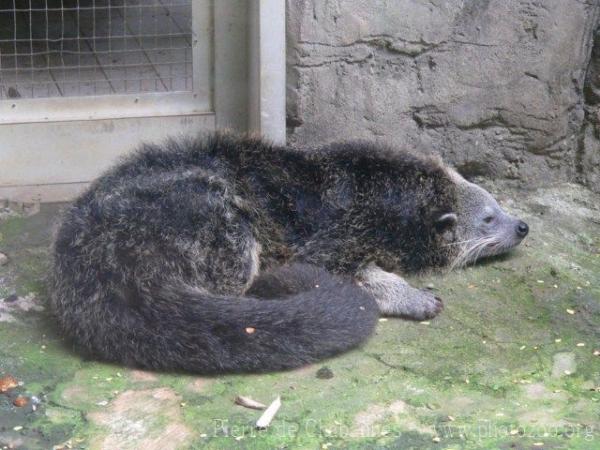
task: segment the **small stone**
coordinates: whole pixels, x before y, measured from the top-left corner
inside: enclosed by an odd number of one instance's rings
[[[576,359],[574,353],[566,352],[556,353],[553,357],[552,376],[554,378],[559,378],[565,375],[570,375],[575,373],[577,369]]]
[[[3,266],[7,264],[9,260],[6,254],[2,253],[0,253],[0,266]]]
[[[333,371],[329,368],[325,366],[319,369],[316,373],[316,378],[321,379],[330,379],[334,377]]]
[[[594,350],[593,355],[596,356],[600,356],[600,350]]]

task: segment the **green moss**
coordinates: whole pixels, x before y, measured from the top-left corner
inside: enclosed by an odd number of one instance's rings
[[[0,245],[4,246],[8,243],[10,243],[18,239],[20,235],[22,229],[27,222],[28,219],[17,216],[6,218],[0,222]]]
[[[180,374],[158,374],[151,380],[138,380],[127,368],[85,360],[59,335],[51,317],[44,311],[15,311],[16,323],[0,323],[0,374],[10,373],[25,383],[18,392],[42,399],[37,412],[16,411],[8,397],[0,395],[0,414],[10,428],[20,424],[29,449],[48,448],[72,438],[84,439],[74,447],[95,443],[109,431],[87,419],[90,412],[107,411],[118,396],[126,391],[166,387],[181,396],[181,420],[193,433],[191,448],[214,449],[317,448],[380,449],[386,448],[479,449],[532,448],[534,442],[543,442],[545,448],[591,449],[598,444],[600,393],[592,389],[600,384],[600,358],[591,354],[598,342],[597,326],[600,321],[600,240],[597,226],[568,212],[554,211],[551,225],[528,211],[515,211],[528,220],[533,230],[524,247],[507,257],[497,258],[475,267],[442,276],[435,274],[411,280],[418,285],[434,284],[446,307],[444,313],[428,325],[392,319],[379,324],[373,338],[362,348],[317,365],[285,373],[202,378],[198,388],[198,377]],[[15,292],[22,296],[34,292],[43,302],[46,297],[44,281],[49,265],[48,237],[52,212],[44,209],[41,214],[26,219],[13,218],[0,223],[0,250],[8,252],[12,262],[0,269],[0,297]],[[270,429],[257,431],[253,425],[262,412],[243,408],[233,403],[235,395],[245,395],[268,404],[279,394],[283,404]],[[574,374],[552,378],[555,353],[573,353],[577,366]],[[168,419],[159,414],[151,424],[150,434],[160,433]],[[316,373],[324,364],[332,371],[332,379],[318,379]],[[356,438],[361,421],[370,425],[363,438]],[[543,194],[531,194],[530,203],[545,202]],[[403,407],[392,412],[394,403]]]

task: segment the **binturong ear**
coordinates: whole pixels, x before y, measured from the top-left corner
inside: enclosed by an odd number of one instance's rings
[[[457,214],[450,212],[452,213],[446,213],[440,216],[435,222],[435,227],[437,232],[442,233],[451,229],[454,228],[457,223]]]

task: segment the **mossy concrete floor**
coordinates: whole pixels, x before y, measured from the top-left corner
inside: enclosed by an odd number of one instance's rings
[[[59,335],[44,305],[46,297],[44,282],[49,260],[48,241],[59,208],[47,205],[31,216],[3,214],[0,226],[0,250],[10,258],[0,270],[0,378],[11,374],[20,385],[0,396],[0,448],[176,449],[288,448],[503,449],[600,449],[600,214],[600,199],[579,187],[566,185],[526,192],[491,185],[505,207],[530,223],[531,233],[523,245],[510,255],[444,276],[438,274],[415,279],[414,283],[435,289],[447,305],[441,316],[425,324],[393,319],[381,321],[373,338],[362,348],[313,366],[285,373],[208,377],[144,372],[82,359]],[[267,404],[280,394],[283,404],[269,429],[258,432],[253,426],[260,413],[234,404],[236,395],[244,395]],[[13,404],[20,394],[28,403],[19,407]]]

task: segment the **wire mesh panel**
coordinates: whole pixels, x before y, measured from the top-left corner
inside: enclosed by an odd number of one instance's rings
[[[192,31],[192,0],[0,0],[0,100],[20,98],[40,98],[161,92],[184,92],[193,90]]]

